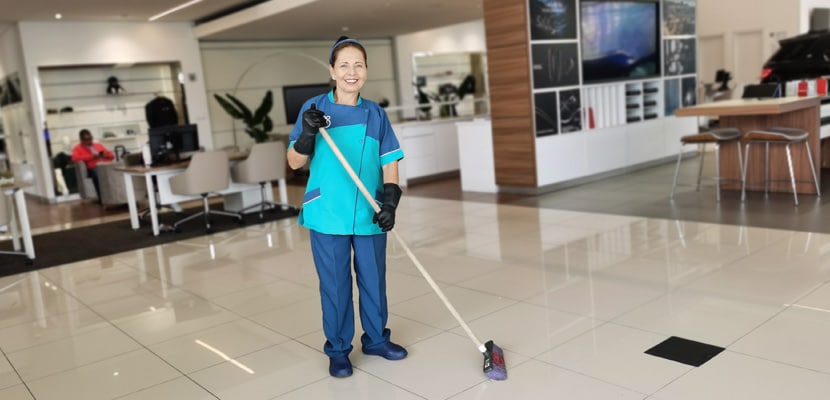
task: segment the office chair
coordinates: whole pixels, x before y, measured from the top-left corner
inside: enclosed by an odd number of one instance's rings
[[[230,184],[229,162],[227,152],[219,150],[196,153],[192,156],[189,166],[184,172],[173,176],[169,180],[171,191],[176,194],[185,195],[201,195],[204,210],[173,223],[173,229],[179,233],[181,224],[200,216],[204,216],[205,226],[208,233],[212,233],[210,215],[222,215],[236,218],[239,223],[243,224],[242,214],[209,209],[208,198],[210,194],[228,188]]]
[[[256,143],[251,149],[249,157],[233,166],[231,172],[234,182],[245,183],[256,183],[260,184],[261,200],[258,204],[251,205],[239,211],[243,212],[256,207],[260,208],[259,216],[261,220],[266,209],[276,210],[276,206],[297,208],[289,204],[266,201],[266,183],[285,178],[286,170],[286,150],[282,142]]]

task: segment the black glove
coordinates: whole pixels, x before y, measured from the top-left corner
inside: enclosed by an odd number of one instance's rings
[[[377,223],[383,232],[387,232],[393,229],[395,222],[395,214],[402,192],[399,186],[394,183],[384,183],[384,201],[379,212],[376,212],[373,218],[373,223]]]
[[[314,152],[315,140],[320,127],[324,127],[328,124],[325,119],[325,114],[320,110],[316,110],[316,105],[312,103],[309,109],[302,113],[302,122],[303,130],[299,138],[295,141],[294,148],[298,153],[309,156]]]

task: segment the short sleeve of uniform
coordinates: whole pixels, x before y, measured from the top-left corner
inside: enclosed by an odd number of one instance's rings
[[[392,162],[403,159],[404,155],[399,142],[393,130],[390,122],[384,110],[378,109],[381,116],[380,121],[380,133],[379,138],[381,165],[386,165]]]

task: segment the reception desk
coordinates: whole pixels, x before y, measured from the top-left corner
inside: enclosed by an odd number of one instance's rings
[[[820,182],[820,99],[816,97],[787,97],[771,99],[741,99],[708,103],[676,110],[675,116],[718,116],[720,127],[735,127],[745,132],[779,126],[803,129],[809,133],[808,141],[815,165],[815,172]],[[772,145],[769,152],[769,191],[792,193],[784,146]],[[797,193],[815,194],[816,192],[805,147],[801,145],[792,145],[794,175],[797,181],[796,187]],[[764,148],[760,145],[752,145],[750,163],[747,168],[747,190],[763,190],[764,174]],[[740,167],[737,162],[737,146],[733,143],[721,145],[720,168],[721,175],[725,177],[740,177]],[[722,189],[740,189],[740,183],[726,181],[720,184]],[[745,141],[741,141],[741,151],[745,150]]]

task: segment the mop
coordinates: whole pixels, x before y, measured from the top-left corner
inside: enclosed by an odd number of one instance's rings
[[[490,340],[485,343],[480,341],[465,322],[437,284],[412,252],[399,234],[393,229],[392,233],[406,253],[441,300],[479,350],[484,355],[483,371],[487,377],[493,380],[505,380],[507,376],[503,350]],[[366,188],[333,141],[325,128],[321,127],[319,131],[333,152],[365,198],[376,213],[381,210],[373,197]]]

